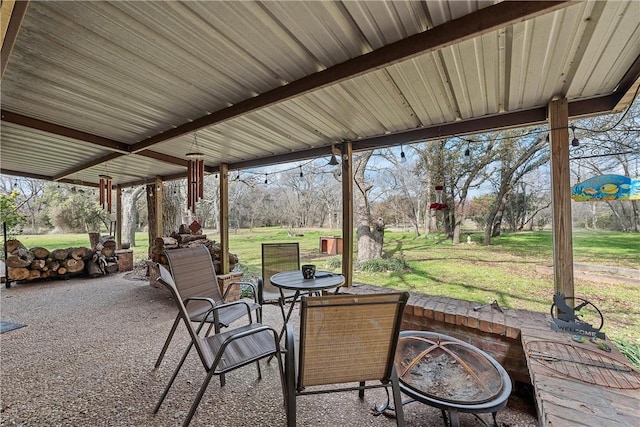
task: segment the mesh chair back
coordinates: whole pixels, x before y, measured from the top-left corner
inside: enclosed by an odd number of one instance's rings
[[[300,270],[299,244],[296,242],[289,243],[262,243],[262,285],[260,291],[260,301],[273,301],[280,298],[280,289],[271,284],[270,279],[272,275],[285,271]],[[295,291],[284,290],[286,298],[294,295]]]
[[[386,293],[384,294],[350,295],[333,295],[302,298],[298,379],[297,389],[301,390],[308,386],[379,380],[385,383],[390,380],[402,318],[402,314],[408,298],[408,293]]]
[[[193,343],[204,366],[211,366],[213,359],[213,355],[205,349],[204,342],[205,338],[199,336],[193,327],[187,310],[183,301],[186,296],[182,295],[178,289],[170,272],[160,264],[159,267],[160,276],[157,280],[167,288],[168,288],[179,309],[179,314],[188,330]]]
[[[209,250],[204,246],[196,246],[165,251],[174,280],[182,298],[201,297],[210,298],[214,300],[216,304],[220,304],[224,303],[222,295],[218,286],[217,278]],[[202,310],[209,310],[211,307],[207,302],[193,301],[188,304],[188,311],[192,313]]]

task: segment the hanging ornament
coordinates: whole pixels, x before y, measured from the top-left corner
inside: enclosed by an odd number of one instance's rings
[[[433,210],[443,210],[447,208],[447,204],[442,202],[443,186],[444,185],[437,185],[435,186],[436,196],[436,201],[430,205],[430,209]]]
[[[195,213],[197,201],[204,197],[204,154],[198,150],[197,135],[194,133],[194,142],[193,146],[194,150],[186,154],[188,160],[187,187],[187,199],[188,209],[193,213]]]
[[[105,175],[99,175],[99,202],[102,208],[107,210],[109,214],[112,210],[112,177]]]

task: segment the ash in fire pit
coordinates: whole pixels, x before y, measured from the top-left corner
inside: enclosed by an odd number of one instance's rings
[[[450,339],[437,337],[413,336],[409,335],[400,339],[396,353],[396,366],[399,372],[399,377],[407,386],[412,388],[432,397],[450,402],[468,404],[481,403],[493,399],[502,389],[504,380],[494,365],[479,352]]]

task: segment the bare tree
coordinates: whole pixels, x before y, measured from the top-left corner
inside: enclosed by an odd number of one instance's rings
[[[549,145],[546,139],[546,135],[541,134],[539,129],[518,129],[505,131],[495,138],[497,142],[497,160],[499,164],[498,178],[495,182],[496,192],[496,198],[487,218],[484,236],[484,245],[491,245],[491,238],[499,235],[505,207],[514,188],[528,173],[535,170],[548,162],[549,158]]]
[[[369,199],[369,195],[374,185],[367,181],[365,174],[367,165],[373,154],[372,150],[353,155],[354,187],[354,211],[355,216],[358,253],[357,262],[361,263],[365,261],[382,257],[382,250],[384,239],[385,224],[383,218],[374,218],[372,215],[372,207]]]

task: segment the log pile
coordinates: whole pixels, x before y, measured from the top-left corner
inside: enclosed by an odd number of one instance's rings
[[[36,247],[28,249],[17,239],[8,240],[6,245],[8,255],[5,262],[8,268],[8,279],[15,281],[29,281],[37,279],[60,278],[67,278],[71,276],[86,274],[93,277],[118,271],[118,264],[115,256],[116,242],[111,238],[104,238],[97,246],[95,251],[86,247],[80,247],[64,249],[57,249],[50,251],[42,247]]]
[[[161,264],[168,268],[168,261],[163,251],[179,248],[199,246],[204,246],[209,250],[217,274],[221,274],[221,256],[222,252],[220,244],[208,239],[202,232],[194,233],[183,223],[178,232],[173,233],[168,237],[159,237],[155,239],[151,251],[151,262]],[[238,258],[236,254],[229,253],[230,270],[232,270],[238,262]]]

